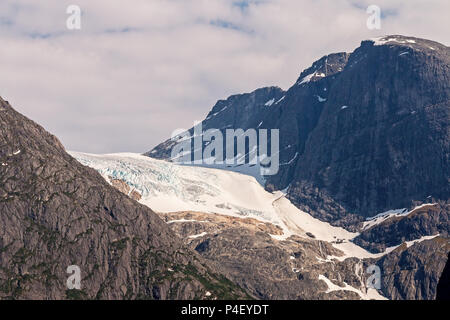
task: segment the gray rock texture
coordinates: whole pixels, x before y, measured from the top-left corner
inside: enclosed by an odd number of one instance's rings
[[[385,256],[375,263],[381,267],[382,281],[382,285],[381,289],[384,295],[392,299],[405,300],[432,300],[436,298],[437,286],[442,274],[447,261],[447,256],[450,251],[450,242],[449,238],[438,237],[418,243],[417,243],[408,248],[406,244],[402,245],[388,255]]]
[[[109,185],[96,171],[82,165],[66,153],[58,139],[30,120],[13,110],[9,104],[0,98],[0,299],[188,299],[243,298],[249,295],[222,275],[216,272],[194,251],[186,248],[180,240],[160,218],[148,208],[138,203]],[[69,265],[78,265],[81,270],[81,290],[67,290],[66,281],[69,276],[65,271]]]

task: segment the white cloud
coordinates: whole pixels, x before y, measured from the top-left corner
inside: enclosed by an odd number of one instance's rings
[[[231,0],[136,0],[127,2],[115,0],[75,0],[71,2],[56,0],[34,2],[22,0],[3,0],[0,4],[0,71],[0,95],[11,102],[13,106],[57,135],[68,149],[91,152],[146,151],[170,135],[175,128],[191,126],[196,119],[202,119],[216,101],[235,93],[247,92],[262,86],[275,85],[287,88],[295,81],[301,71],[324,54],[340,51],[352,51],[362,39],[384,34],[405,34],[428,38],[448,44],[450,27],[447,17],[450,7],[449,1],[393,0],[368,1],[304,0],[273,0],[247,1],[248,5],[241,7]],[[367,15],[364,9],[370,4],[379,5],[385,14],[380,31],[371,31],[366,28]],[[79,5],[83,11],[81,31],[66,30],[66,9],[69,4]]]

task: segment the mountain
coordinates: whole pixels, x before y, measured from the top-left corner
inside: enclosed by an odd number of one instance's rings
[[[311,67],[302,72],[296,83],[285,92],[268,88],[260,89],[250,94],[234,96],[224,101],[219,101],[202,123],[204,128],[228,128],[280,129],[280,170],[276,175],[257,178],[269,190],[287,190],[288,198],[301,209],[323,220],[355,231],[360,229],[364,220],[383,212],[396,209],[412,209],[417,203],[434,203],[448,200],[450,192],[449,158],[450,78],[450,47],[429,40],[393,35],[364,41],[354,52],[330,54],[313,63]],[[169,139],[145,154],[154,158],[169,159],[170,150],[175,143]],[[269,93],[261,100],[248,100],[262,91]],[[252,110],[241,123],[241,110]],[[240,166],[221,166],[229,170],[238,170]],[[449,227],[447,219],[443,228],[447,234]]]
[[[227,129],[280,129],[280,170],[273,176],[260,174],[265,164],[180,164],[172,157],[172,147],[183,141],[182,136],[166,141],[144,155],[130,154],[96,155],[65,151],[59,140],[0,100],[0,298],[21,299],[231,299],[247,298],[270,299],[439,299],[446,296],[450,244],[448,167],[449,47],[427,40],[401,36],[388,36],[363,42],[353,53],[338,53],[325,56],[301,73],[296,83],[286,91],[276,87],[264,88],[217,102],[202,124],[203,130],[217,129],[226,135]],[[67,268],[74,265],[81,269],[81,290],[67,289]],[[235,160],[255,153],[249,144],[243,154],[233,155]],[[371,269],[380,280],[376,289],[370,283]],[[190,146],[185,155],[196,154],[195,146]]]
[[[170,228],[150,208],[138,203],[109,185],[96,171],[84,166],[67,154],[58,139],[30,120],[13,110],[9,103],[0,99],[0,299],[190,299],[243,298],[248,297],[247,293],[218,273],[196,252],[186,247]],[[65,271],[74,264],[81,269],[81,290],[68,289],[66,282],[70,275]]]
[[[259,165],[244,164],[191,164],[239,172],[253,176],[269,193],[283,191],[285,198],[299,209],[290,216],[299,218],[301,211],[334,226],[343,227],[354,235],[343,240],[366,250],[369,254],[352,256],[355,260],[367,265],[373,263],[382,269],[381,294],[389,299],[435,299],[438,280],[446,279],[442,274],[450,247],[450,183],[449,165],[450,143],[450,49],[445,45],[429,40],[397,35],[391,35],[363,41],[352,53],[335,53],[322,57],[301,73],[294,85],[285,91],[275,88],[262,88],[248,94],[238,95],[219,101],[201,124],[203,128],[218,128],[224,135],[226,129],[279,129],[279,171],[274,175],[261,175]],[[224,238],[204,236],[201,243],[196,243],[203,256],[212,259],[220,255],[221,250],[230,250],[228,257],[238,256],[229,245],[238,241],[229,235]],[[181,140],[169,139],[143,155],[154,158],[177,162],[171,158],[171,150]],[[253,288],[256,295],[265,297],[276,292],[290,292],[243,282],[244,286]],[[308,272],[316,269],[307,253],[301,265]],[[248,250],[261,240],[239,241],[239,246]],[[220,261],[232,269],[239,263],[228,258]],[[187,221],[183,227],[172,228],[181,235],[186,235]],[[195,229],[199,234],[206,229],[195,223]],[[270,261],[257,260],[259,265],[271,265]],[[247,98],[265,93],[260,100]],[[196,150],[193,145],[187,153],[192,156]],[[246,146],[245,154],[257,153]],[[352,268],[356,268],[349,258],[344,259]],[[265,283],[274,283],[263,276]],[[256,258],[249,253],[249,261]],[[243,116],[242,110],[251,111]],[[348,276],[348,271],[338,276]],[[328,241],[336,249],[336,243]]]
[[[405,212],[387,214],[365,223],[364,233],[354,233],[315,218],[294,206],[281,191],[269,192],[260,185],[254,177],[226,170],[182,165],[135,154],[117,154],[99,155],[71,152],[74,157],[83,164],[95,169],[110,183],[132,197],[131,189],[138,195],[140,202],[152,208],[188,246],[197,252],[235,283],[248,290],[256,298],[267,299],[435,299],[438,281],[444,268],[450,248],[448,237],[442,235],[439,219],[444,219],[445,204],[424,204]],[[379,266],[381,274],[381,287],[378,291],[368,287],[368,266]],[[398,221],[398,225],[412,232],[406,239],[402,233],[387,235],[380,230],[397,231],[389,229]],[[438,219],[426,230],[414,230],[414,226]],[[383,235],[376,239],[371,235]],[[428,236],[422,236],[422,232],[427,232]]]

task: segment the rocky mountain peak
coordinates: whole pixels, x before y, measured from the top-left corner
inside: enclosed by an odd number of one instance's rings
[[[240,94],[232,95],[224,100],[218,100],[207,116],[207,118],[217,114],[218,112],[223,111],[225,107],[237,105],[242,105],[241,101],[244,100],[250,105],[255,106],[259,106],[264,105],[267,101],[267,97],[275,96],[279,96],[283,93],[282,89],[276,86],[269,87],[265,87],[257,89],[249,93]]]
[[[448,134],[450,86],[450,49],[445,45],[429,40],[397,35],[390,35],[364,41],[351,53],[336,53],[322,57],[301,73],[297,82],[277,99],[266,96],[268,108],[256,107],[250,112],[238,113],[235,108],[226,109],[226,103],[209,115],[205,121],[211,128],[275,128],[280,130],[280,169],[277,175],[266,177],[265,186],[268,190],[281,190],[287,188],[290,199],[301,208],[326,220],[353,228],[364,217],[369,217],[390,209],[410,207],[413,201],[425,201],[429,196],[446,201],[449,194],[449,139]],[[164,143],[157,147],[151,156],[169,154],[162,152],[169,144]],[[243,107],[238,110],[247,111],[248,100],[244,94],[240,99]]]
[[[350,53],[341,52],[327,55],[314,62],[311,67],[308,68],[301,73],[296,83],[301,84],[306,83],[311,81],[313,82],[342,71],[346,64]]]
[[[447,48],[442,44],[435,41],[415,37],[400,35],[386,35],[361,41],[361,47],[372,46],[393,46],[408,47],[413,48],[417,50],[421,49],[438,50]]]

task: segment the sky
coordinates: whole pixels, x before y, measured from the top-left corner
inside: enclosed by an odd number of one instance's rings
[[[450,40],[450,0],[373,0],[367,1],[345,0],[73,0],[0,0],[0,95],[17,110],[42,125],[61,140],[67,150],[97,153],[128,152],[146,152],[170,136],[174,130],[193,127],[194,121],[203,120],[216,101],[238,93],[250,92],[258,88],[272,85],[287,89],[295,82],[301,72],[322,56],[333,52],[352,51],[365,39],[391,34],[399,34],[431,39],[449,46]],[[365,23],[370,15],[365,11],[369,5],[377,5],[381,10],[381,28],[370,30]],[[71,4],[81,8],[81,29],[69,29],[66,21],[72,17],[65,11]]]

